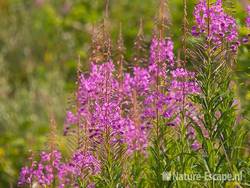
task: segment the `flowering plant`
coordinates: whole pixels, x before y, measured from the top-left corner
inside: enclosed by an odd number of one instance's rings
[[[234,94],[231,89],[233,82],[231,78],[233,61],[240,45],[238,27],[235,19],[224,11],[222,1],[218,0],[214,3],[204,0],[200,0],[194,10],[195,26],[192,27],[192,34],[197,40],[193,48],[183,50],[184,61],[174,56],[174,44],[170,37],[165,36],[168,19],[164,14],[165,2],[161,1],[157,24],[150,44],[148,64],[145,60],[146,47],[143,42],[144,38],[140,29],[134,48],[137,53],[134,57],[135,62],[127,63],[124,57],[124,44],[120,34],[117,51],[117,58],[112,58],[111,47],[111,41],[107,31],[105,19],[102,28],[102,37],[95,42],[90,59],[90,70],[88,74],[83,73],[78,68],[75,108],[67,112],[65,123],[64,135],[76,140],[73,154],[69,161],[63,160],[60,152],[56,150],[41,153],[38,161],[31,159],[31,166],[23,167],[20,174],[19,185],[32,185],[36,183],[43,187],[49,186],[68,187],[165,187],[178,187],[195,186],[196,182],[180,181],[174,180],[167,182],[161,176],[162,172],[170,171],[199,173],[208,171],[210,173],[226,172],[237,173],[241,170],[250,167],[244,163],[238,157],[242,151],[240,147],[244,140],[244,135],[236,120],[238,115],[236,111],[237,106]],[[226,183],[213,181],[209,182],[201,182],[199,186],[212,187],[220,187]],[[192,72],[187,65],[189,61],[193,63]],[[186,18],[183,27],[187,27]],[[184,38],[184,46],[186,46],[186,38]],[[188,37],[186,32],[183,37]],[[186,8],[186,0],[183,7]]]

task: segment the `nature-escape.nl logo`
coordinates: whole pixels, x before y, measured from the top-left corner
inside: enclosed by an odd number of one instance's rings
[[[181,173],[175,172],[163,172],[162,175],[162,180],[165,181],[169,181],[173,180],[180,181],[236,181],[241,182],[243,179],[243,171],[240,171],[240,173],[235,174],[225,173],[227,174],[220,173],[222,174],[214,174],[207,172],[206,172],[203,174],[198,173],[196,174]]]

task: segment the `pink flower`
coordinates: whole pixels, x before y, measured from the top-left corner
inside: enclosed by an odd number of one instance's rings
[[[192,32],[193,36],[196,36],[205,35],[206,38],[211,40],[217,45],[221,44],[223,40],[225,40],[230,43],[239,41],[238,40],[238,31],[236,22],[234,18],[225,13],[222,7],[222,3],[221,0],[217,0],[217,2],[213,4],[211,4],[208,8],[207,1],[205,0],[200,0],[198,4],[195,7],[194,14],[196,25],[192,28]],[[235,43],[233,47],[232,48],[233,51],[237,50],[239,44]]]
[[[250,27],[250,5],[248,5],[247,8],[247,12],[246,25],[249,29]]]

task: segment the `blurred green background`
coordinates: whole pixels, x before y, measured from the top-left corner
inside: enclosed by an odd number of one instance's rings
[[[105,4],[104,0],[0,0],[0,187],[15,187],[21,165],[23,165],[30,149],[36,151],[44,148],[49,127],[49,117],[51,113],[55,114],[59,132],[61,134],[66,110],[69,106],[66,99],[74,92],[77,61],[77,56],[81,56],[83,68],[86,70],[89,47],[91,40],[92,25],[102,21]],[[120,21],[123,26],[123,31],[127,53],[126,58],[128,62],[132,55],[132,48],[134,39],[137,33],[140,17],[144,22],[144,32],[149,43],[156,13],[157,4],[155,0],[110,0],[110,24],[109,29],[114,42],[117,38]],[[243,125],[249,124],[250,98],[250,64],[248,51],[249,45],[240,48],[239,57],[239,62],[235,67],[235,89],[241,101],[241,109]],[[181,47],[181,28],[183,13],[182,0],[170,0],[169,5],[169,11],[171,26],[167,35],[171,36],[175,43],[175,54]],[[237,18],[237,22],[241,25],[240,31],[242,36],[250,32],[244,27],[246,14],[243,3],[237,3],[234,14]],[[196,0],[188,0],[189,22],[192,26],[192,11]]]

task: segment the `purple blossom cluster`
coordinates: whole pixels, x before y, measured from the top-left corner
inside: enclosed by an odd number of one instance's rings
[[[100,65],[92,64],[91,70],[88,76],[81,74],[79,79],[79,83],[77,95],[78,110],[76,114],[69,112],[67,114],[65,132],[67,135],[67,130],[70,130],[70,127],[76,124],[81,127],[87,127],[87,133],[93,145],[102,143],[103,141],[104,135],[108,130],[114,142],[120,141],[126,142],[128,147],[128,152],[135,151],[141,151],[145,150],[147,143],[148,129],[146,123],[141,119],[143,118],[139,112],[138,117],[134,117],[133,104],[132,96],[135,91],[137,94],[136,99],[144,96],[147,92],[148,83],[150,78],[146,70],[138,67],[134,69],[134,77],[127,73],[124,74],[124,78],[121,84],[115,77],[115,67],[111,60],[108,62]],[[140,105],[140,101],[138,101],[138,105]]]
[[[129,119],[128,118],[126,123],[125,121],[124,141],[127,145],[127,153],[131,155],[132,154],[135,152],[142,152],[145,154],[146,149],[148,145],[148,131],[149,127],[146,123],[145,125],[141,124],[137,124],[137,123],[132,121]]]
[[[177,69],[171,71],[171,75],[172,77],[169,88],[169,91],[167,95],[168,107],[165,112],[164,115],[167,119],[168,118],[173,120],[168,124],[172,125],[176,125],[180,124],[181,120],[180,114],[185,111],[184,115],[189,116],[190,114],[190,110],[193,112],[192,104],[187,97],[191,94],[198,94],[199,92],[199,87],[197,83],[195,81],[195,73],[187,70],[183,68],[175,68]]]
[[[56,176],[60,170],[61,164],[61,159],[62,157],[60,152],[56,150],[51,151],[53,152],[42,152],[40,153],[40,157],[38,161],[36,161],[31,158],[30,159],[31,164],[30,166],[26,166],[21,169],[20,175],[18,183],[19,186],[28,185],[32,185],[33,183],[37,183],[41,186],[44,187],[52,185],[54,181],[55,181],[57,177]]]
[[[145,118],[153,119],[159,116],[163,116],[167,103],[167,94],[166,96],[168,81],[169,83],[168,76],[169,72],[174,66],[174,62],[173,43],[170,38],[162,39],[154,35],[151,42],[150,49],[150,53],[149,66],[147,70],[150,77],[148,84],[149,84],[148,88],[150,88],[148,93],[145,97],[144,104],[145,109],[144,114]]]
[[[19,177],[18,186],[32,185],[37,184],[42,187],[59,185],[57,186],[61,188],[69,186],[76,187],[81,187],[78,184],[78,179],[83,180],[88,175],[97,175],[100,171],[100,163],[90,152],[76,151],[73,155],[72,159],[66,163],[62,162],[62,157],[60,152],[56,150],[51,151],[53,152],[48,152],[42,151],[37,161],[30,157],[30,166],[26,166],[22,168]],[[93,185],[93,183],[89,182],[89,185]]]
[[[101,144],[107,130],[110,132],[113,142],[121,141],[127,145],[127,153],[132,154],[135,152],[145,152],[148,144],[148,138],[154,119],[158,116],[168,120],[168,124],[177,125],[180,123],[181,116],[180,112],[187,108],[192,103],[188,100],[187,96],[191,94],[197,94],[199,91],[198,87],[194,80],[195,74],[183,68],[179,68],[173,69],[174,63],[173,43],[170,39],[162,40],[154,36],[151,42],[150,53],[150,66],[145,68],[137,66],[133,67],[133,74],[129,73],[123,73],[122,80],[115,78],[115,67],[112,61],[99,65],[92,63],[89,75],[80,74],[78,81],[77,98],[77,113],[69,111],[66,118],[65,135],[69,131],[72,126],[86,127],[87,134],[93,144]]]
[[[249,29],[250,27],[250,5],[248,5],[247,8],[247,12],[246,25]]]
[[[148,95],[145,97],[144,104],[145,109],[144,116],[151,119],[155,119],[157,115],[165,119],[167,123],[165,124],[171,126],[176,126],[180,125],[181,121],[186,121],[182,119],[184,118],[191,119],[199,125],[201,126],[201,122],[198,120],[200,119],[197,107],[190,101],[189,96],[192,95],[199,94],[200,89],[195,79],[195,73],[189,71],[185,68],[181,67],[174,68],[175,64],[174,59],[173,46],[173,42],[169,39],[163,40],[153,37],[153,40],[151,41],[150,54],[150,64],[148,70],[149,74],[150,74],[149,89]],[[200,149],[200,145],[196,139],[195,132],[193,128],[189,126],[187,129],[187,134],[194,150]],[[168,44],[170,45],[163,45]]]
[[[154,35],[151,42],[150,49],[150,59],[149,72],[155,76],[166,76],[166,72],[167,64],[169,67],[173,67],[174,65],[174,55],[173,50],[174,48],[172,40],[169,38],[164,39],[160,39],[155,35]]]
[[[233,52],[234,50],[235,52],[240,44],[238,41],[238,33],[236,21],[235,19],[224,12],[222,5],[222,1],[218,0],[214,3],[210,5],[209,6],[207,0],[200,0],[198,4],[195,7],[194,14],[196,25],[192,27],[192,35],[195,36],[205,35],[206,38],[210,40],[217,45],[219,45],[224,41],[226,41],[230,43],[233,43],[232,48]]]
[[[120,102],[119,91],[118,93],[119,86],[118,81],[114,79],[114,65],[111,61],[100,65],[92,64],[91,68],[90,75],[88,76],[81,74],[78,79],[77,100],[77,111],[75,114],[72,112],[67,112],[66,124],[65,131],[65,135],[70,126],[74,125],[78,126],[82,128],[87,126],[87,133],[89,137],[99,143],[101,142],[103,133],[108,126],[112,127],[112,134],[115,134],[119,132],[119,128],[122,124],[122,118],[120,114],[119,104]]]
[[[70,185],[73,187],[79,187],[78,183],[77,183],[79,179],[82,180],[86,180],[88,175],[95,175],[99,173],[100,171],[100,162],[89,152],[80,151],[76,151],[73,155],[71,160],[67,163],[65,163],[61,165],[59,173],[58,172],[59,187],[62,188],[66,187]],[[94,185],[93,183],[89,182],[87,182],[88,185],[93,187]]]

